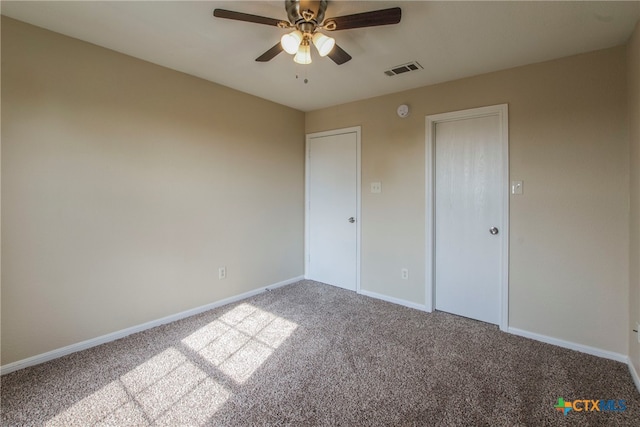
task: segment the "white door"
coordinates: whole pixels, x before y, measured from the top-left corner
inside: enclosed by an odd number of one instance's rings
[[[498,114],[473,115],[434,122],[432,130],[434,138],[434,242],[433,277],[435,284],[435,309],[502,326],[502,297],[504,274],[503,257],[506,253],[505,198],[505,145],[502,123],[503,118]]]
[[[306,214],[306,278],[351,290],[357,290],[358,279],[359,191],[359,128],[352,128],[343,130],[307,135],[306,186],[307,199]]]

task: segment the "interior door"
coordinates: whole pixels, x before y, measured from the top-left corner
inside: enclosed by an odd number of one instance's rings
[[[357,290],[358,272],[358,195],[359,181],[358,177],[359,129],[348,130],[307,135],[307,165],[306,278],[351,290]]]
[[[434,259],[435,299],[436,309],[495,324],[500,324],[503,242],[500,234],[503,230],[503,158],[500,117],[496,114],[438,122],[435,125],[435,255]]]

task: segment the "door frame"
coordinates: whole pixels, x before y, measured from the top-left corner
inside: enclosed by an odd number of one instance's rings
[[[426,116],[425,169],[425,187],[426,191],[425,204],[426,223],[425,228],[426,255],[425,272],[426,283],[425,300],[426,311],[433,312],[435,304],[435,282],[434,278],[435,270],[435,180],[435,129],[436,123],[497,115],[499,119],[502,154],[502,222],[499,226],[502,231],[499,235],[502,247],[501,258],[501,268],[499,328],[503,331],[507,331],[508,327],[509,254],[509,163],[508,104],[495,105]]]
[[[310,159],[310,140],[314,138],[330,136],[351,133],[356,133],[356,139],[356,222],[356,292],[360,294],[361,260],[361,126],[344,128],[312,133],[306,134],[305,143],[305,236],[304,259],[304,278],[308,279],[310,253],[309,243],[310,239],[309,209],[310,207],[310,173],[309,169]]]

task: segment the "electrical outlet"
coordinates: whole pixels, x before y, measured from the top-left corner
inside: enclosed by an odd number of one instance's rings
[[[409,272],[408,269],[404,268],[402,269],[401,270],[401,278],[404,280],[408,280],[409,276]]]
[[[225,279],[227,274],[226,271],[226,267],[220,267],[218,270],[219,276],[219,280],[221,280]]]

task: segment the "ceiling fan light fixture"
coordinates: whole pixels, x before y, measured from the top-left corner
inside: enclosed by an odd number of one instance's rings
[[[335,45],[335,39],[327,36],[317,31],[312,38],[313,42],[317,49],[321,57],[324,57],[329,54]]]
[[[298,51],[301,43],[303,39],[303,33],[297,30],[290,33],[283,35],[281,39],[281,44],[283,49],[288,53],[293,55]]]
[[[298,50],[294,58],[294,62],[304,65],[310,64],[312,61],[310,51],[310,46],[307,41],[307,43],[303,43],[300,45]]]

